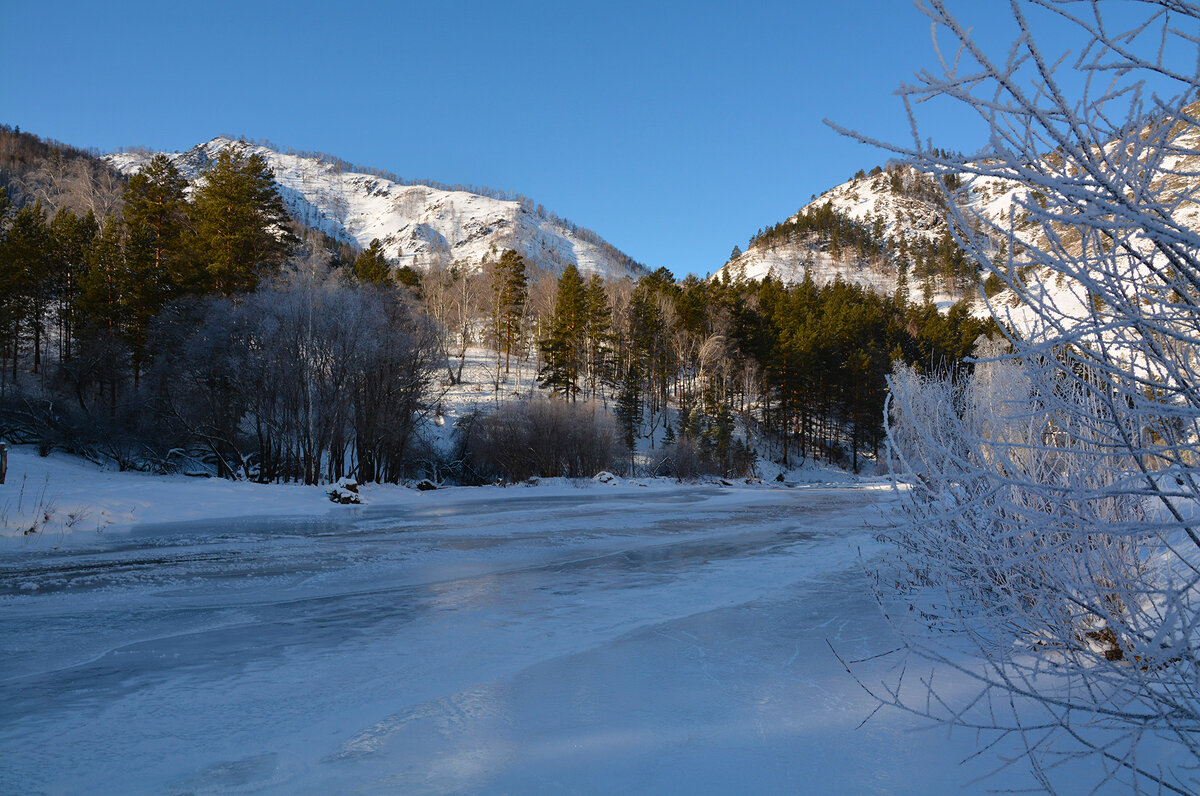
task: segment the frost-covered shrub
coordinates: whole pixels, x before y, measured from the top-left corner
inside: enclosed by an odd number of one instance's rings
[[[45,456],[55,450],[83,456],[94,462],[117,465],[121,471],[134,470],[169,471],[165,453],[174,447],[173,440],[166,436],[155,413],[145,411],[146,394],[138,392],[97,412],[73,402],[57,400],[51,391],[31,394],[16,389],[0,398],[0,438],[16,443],[36,444],[39,455]]]
[[[515,483],[536,476],[589,477],[600,471],[612,468],[621,451],[615,420],[611,414],[596,403],[575,403],[557,400],[535,399],[530,401],[509,403],[491,414],[477,419],[470,427],[464,446],[464,455],[470,469],[481,479],[498,478]]]
[[[889,457],[904,483],[904,520],[885,534],[894,546],[879,572],[882,599],[908,653],[951,668],[963,678],[947,689],[929,675],[913,693],[895,681],[871,690],[882,703],[979,734],[982,743],[1017,735],[1039,785],[1050,791],[1057,776],[1070,788],[1111,792],[1200,793],[1200,526],[1200,480],[1195,453],[1200,431],[1200,239],[1191,210],[1200,198],[1195,169],[1200,8],[1192,4],[1033,0],[1009,4],[1021,36],[1010,47],[990,54],[941,0],[919,3],[939,34],[961,45],[958,58],[900,91],[909,109],[936,97],[982,119],[989,129],[986,148],[967,155],[928,148],[914,116],[913,145],[888,148],[926,174],[967,176],[966,189],[990,183],[1012,193],[1009,210],[992,215],[976,202],[961,202],[945,182],[949,227],[959,246],[1013,297],[987,304],[1005,337],[1003,346],[984,353],[969,381],[927,376],[899,367],[890,381]],[[897,661],[897,672],[912,672],[912,661]]]
[[[757,454],[751,445],[740,439],[735,439],[730,446],[726,455],[725,474],[729,476],[747,477],[755,475],[755,466],[757,459]]]

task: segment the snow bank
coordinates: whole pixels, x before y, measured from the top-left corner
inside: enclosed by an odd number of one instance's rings
[[[104,468],[77,457],[56,453],[41,457],[31,445],[10,448],[7,482],[0,486],[0,538],[10,544],[52,543],[71,533],[124,533],[139,525],[246,517],[275,518],[340,516],[356,510],[354,505],[336,505],[329,498],[330,485],[261,484],[177,475],[166,476]],[[459,504],[498,500],[531,490],[547,497],[578,494],[580,490],[604,490],[614,495],[678,489],[674,479],[626,478],[604,472],[593,479],[544,478],[513,486],[459,487],[428,492],[395,485],[369,484],[358,487],[364,504],[377,507],[396,506],[428,500]],[[719,489],[740,490],[785,489],[801,485],[809,487],[871,483],[884,487],[884,479],[858,478],[836,470],[813,468],[788,472],[786,482],[711,478],[698,483]]]
[[[0,486],[0,536],[56,536],[70,532],[97,532],[126,530],[139,524],[246,516],[311,516],[337,509],[328,499],[328,487],[252,484],[221,479],[155,475],[104,468],[79,458],[56,453],[41,458],[31,446],[10,448],[6,483]]]

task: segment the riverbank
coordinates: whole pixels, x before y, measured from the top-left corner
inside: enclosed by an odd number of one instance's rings
[[[45,544],[72,533],[121,533],[140,525],[254,516],[267,518],[318,517],[350,511],[353,507],[333,504],[328,497],[329,485],[263,484],[177,475],[158,475],[110,470],[83,459],[60,453],[40,457],[33,446],[10,447],[6,483],[0,487],[0,536]],[[676,483],[669,479],[631,479],[614,477],[602,480],[539,479],[536,483],[513,486],[455,487],[456,500],[485,500],[506,489],[537,489],[539,494],[572,494],[581,489],[636,490],[672,488]],[[800,485],[887,483],[879,478],[859,478],[835,469],[814,467],[790,472],[786,483],[733,481],[740,487],[771,489]],[[425,493],[403,485],[370,484],[359,488],[365,504],[376,506],[399,505],[428,498]],[[711,483],[723,486],[716,478]]]

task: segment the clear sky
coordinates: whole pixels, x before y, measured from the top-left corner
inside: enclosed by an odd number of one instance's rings
[[[903,140],[908,128],[894,89],[918,69],[936,65],[928,21],[905,0],[834,0],[778,2],[463,2],[455,0],[412,2],[142,2],[68,2],[6,4],[0,29],[0,121],[77,146],[109,150],[132,145],[179,151],[223,133],[333,154],[410,177],[515,190],[597,233],[651,268],[665,266],[677,275],[711,273],[758,229],[783,219],[820,192],[886,159],[886,155],[838,136],[821,122],[825,117],[879,137]],[[970,152],[983,142],[948,114],[929,130],[939,144]],[[966,13],[981,14],[982,2],[959,3]],[[985,20],[986,35],[999,36]]]

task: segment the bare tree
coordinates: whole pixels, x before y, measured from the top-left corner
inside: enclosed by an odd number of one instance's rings
[[[56,150],[41,166],[24,186],[29,193],[42,200],[45,205],[53,211],[66,208],[80,217],[90,211],[101,221],[119,211],[126,183],[119,173],[104,162],[81,157],[66,157]]]
[[[883,702],[958,726],[1018,737],[1038,783],[1050,791],[1061,765],[1084,758],[1095,779],[1125,790],[1194,794],[1200,786],[1200,530],[1194,512],[1200,497],[1200,236],[1190,225],[1198,190],[1197,105],[1200,6],[1172,0],[1144,0],[1119,6],[1084,0],[1012,0],[1009,5],[1019,33],[1012,47],[994,59],[940,0],[925,0],[917,5],[958,51],[941,50],[943,70],[901,88],[913,125],[911,146],[883,145],[934,175],[960,175],[969,191],[986,186],[1010,193],[1013,210],[999,220],[946,194],[954,235],[975,261],[1004,280],[1008,290],[988,305],[1007,336],[968,377],[923,378],[902,369],[892,380],[889,445],[893,466],[906,482],[907,522],[891,534],[901,602],[893,614],[909,652],[952,668],[977,687],[967,694],[942,692],[930,679],[913,702],[898,684],[873,691]],[[933,149],[918,133],[916,106],[932,98],[948,99],[982,120],[991,132],[986,148],[968,157]],[[1081,45],[1072,55],[1053,51],[1065,42]],[[1117,29],[1106,15],[1118,11],[1126,23]],[[1006,242],[1004,261],[994,263],[999,240]]]
[[[203,444],[223,475],[264,480],[297,480],[312,484],[354,473],[362,480],[397,481],[406,470],[413,437],[433,398],[431,379],[438,361],[435,327],[398,288],[349,282],[336,272],[316,272],[300,263],[296,269],[239,298],[210,298],[174,325],[179,341],[163,359],[163,397],[186,436]]]
[[[550,321],[553,317],[556,297],[558,274],[536,264],[530,264],[528,295],[526,305],[531,324],[530,336],[534,342],[547,338]],[[542,363],[539,357],[535,357],[534,372],[540,370]],[[533,351],[540,354],[540,346],[534,344]]]
[[[486,310],[486,278],[465,263],[453,263],[449,265],[432,264],[426,269],[421,280],[421,295],[428,312],[444,331],[441,337],[444,362],[450,383],[461,382],[467,348],[478,338],[477,329]]]

